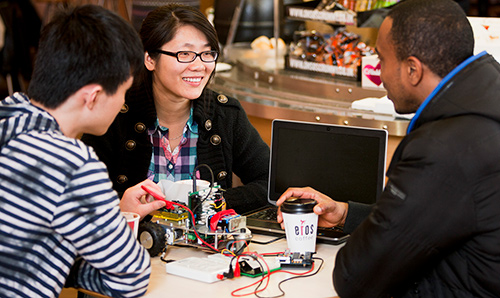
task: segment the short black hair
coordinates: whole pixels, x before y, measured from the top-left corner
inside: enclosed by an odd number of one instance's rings
[[[198,9],[191,6],[175,3],[171,3],[159,7],[148,13],[147,17],[142,22],[140,30],[140,35],[143,45],[144,50],[155,60],[160,54],[154,51],[161,49],[162,46],[172,40],[175,36],[179,28],[184,25],[191,25],[203,33],[207,39],[211,49],[220,53],[220,46],[216,30],[203,13]],[[151,90],[152,86],[152,73],[144,67],[140,76],[141,80],[136,83],[146,85],[147,90]],[[215,70],[212,74],[212,78],[215,72]]]
[[[212,50],[220,52],[219,43],[216,30],[210,23],[200,10],[191,6],[175,3],[170,3],[159,7],[149,13],[141,25],[140,34],[144,48],[150,55],[159,55],[153,51],[159,49],[174,38],[177,32],[178,28],[184,25],[191,25],[202,32],[206,37],[210,45]]]
[[[114,94],[121,85],[142,68],[144,56],[140,39],[136,31],[130,24],[117,14],[97,5],[85,5],[65,10],[59,11],[42,30],[33,73],[27,92],[28,96],[48,108],[56,108],[65,102],[67,98],[86,85],[95,83],[101,85],[107,94]]]
[[[472,28],[462,8],[455,2],[451,0],[404,0],[391,9],[387,16],[393,20],[390,37],[393,41],[398,60],[403,60],[411,56],[417,57],[423,63],[433,72],[442,78],[462,62],[473,55],[474,45],[474,40]]]

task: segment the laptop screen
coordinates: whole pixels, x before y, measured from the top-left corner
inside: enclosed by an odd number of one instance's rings
[[[352,201],[373,204],[384,188],[387,138],[387,130],[377,129],[283,120],[273,120],[272,131],[270,170],[268,193],[268,201],[273,205],[288,187],[304,187],[309,186],[325,194],[338,201]]]

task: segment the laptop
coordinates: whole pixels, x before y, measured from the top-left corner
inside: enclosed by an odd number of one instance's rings
[[[359,127],[275,119],[272,123],[272,132],[270,166],[268,186],[268,200],[271,205],[246,213],[247,219],[247,227],[254,233],[272,235],[282,235],[286,233],[276,221],[276,202],[284,191],[290,187],[304,187],[309,186],[321,192],[338,201],[352,201],[370,204],[374,204],[383,190],[385,179],[387,141],[388,134],[386,130]],[[348,236],[339,229],[332,229],[318,228],[317,242],[340,244],[347,240]]]

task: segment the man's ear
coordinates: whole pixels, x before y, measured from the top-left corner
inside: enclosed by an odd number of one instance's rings
[[[98,102],[99,96],[103,91],[104,93],[103,88],[101,85],[95,84],[89,84],[80,89],[82,99],[86,108],[92,111]]]
[[[419,84],[421,82],[423,75],[423,70],[424,72],[423,66],[420,60],[413,56],[411,56],[407,58],[406,63],[406,68],[408,81],[411,85],[415,86]]]
[[[155,67],[156,63],[156,61],[150,56],[148,52],[145,52],[144,57],[144,63],[146,67],[149,71],[153,71]]]

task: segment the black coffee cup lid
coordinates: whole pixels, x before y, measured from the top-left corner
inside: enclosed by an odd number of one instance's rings
[[[317,203],[317,201],[313,199],[297,198],[289,198],[283,203],[281,207],[281,211],[287,213],[294,213],[298,214],[305,213],[309,213],[313,212],[313,208]]]

